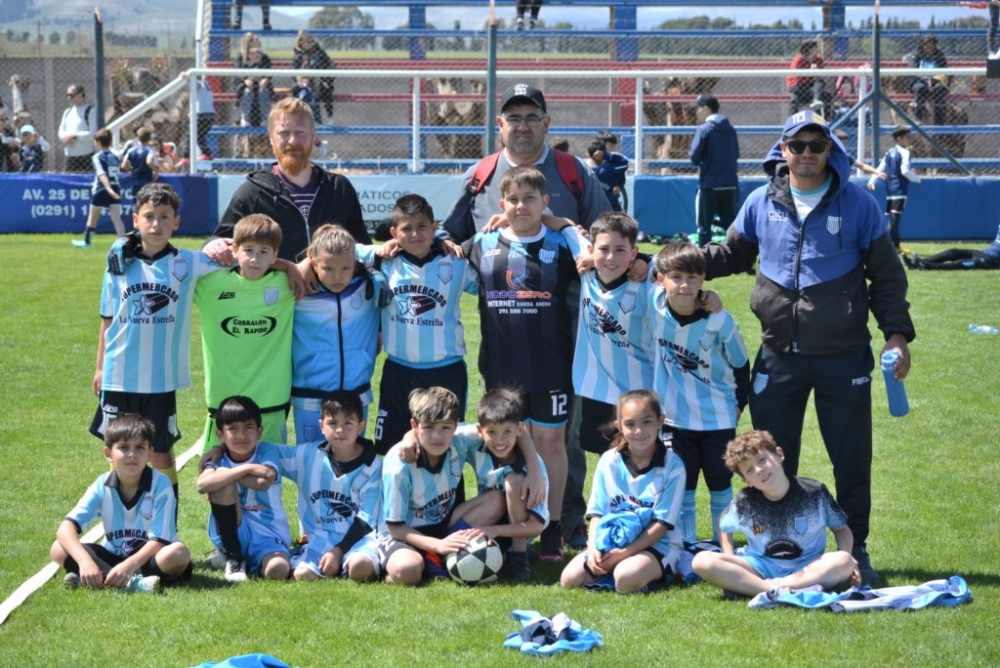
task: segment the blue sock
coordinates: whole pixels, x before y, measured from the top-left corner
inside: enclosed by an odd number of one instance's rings
[[[696,508],[695,497],[695,490],[685,490],[683,496],[680,517],[681,526],[683,534],[683,541],[690,543],[697,542]]]
[[[733,491],[731,486],[724,490],[714,491],[710,491],[710,510],[712,518],[713,535],[713,539],[717,544],[720,539],[718,528],[718,518],[733,500]]]

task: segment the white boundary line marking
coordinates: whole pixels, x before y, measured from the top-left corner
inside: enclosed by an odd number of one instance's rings
[[[33,593],[39,589],[58,572],[59,568],[55,563],[49,562],[39,571],[19,586],[0,606],[0,625],[4,624],[14,610],[18,607]],[[180,456],[176,462],[178,472],[192,459],[196,457],[202,448],[202,439],[200,439]],[[102,525],[97,525],[81,537],[81,542],[94,542],[103,532]]]

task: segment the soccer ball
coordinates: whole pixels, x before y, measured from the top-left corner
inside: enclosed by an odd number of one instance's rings
[[[449,575],[457,582],[467,585],[476,585],[489,584],[496,581],[503,564],[503,554],[497,543],[487,537],[483,536],[472,541],[463,548],[446,555],[445,564]]]

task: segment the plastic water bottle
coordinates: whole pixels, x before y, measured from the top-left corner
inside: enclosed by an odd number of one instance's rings
[[[899,358],[899,351],[890,349],[881,355],[881,363],[885,381],[890,415],[897,417],[905,416],[909,411],[909,404],[903,381],[895,379],[894,368]]]
[[[970,334],[981,334],[996,335],[1000,334],[1000,330],[998,328],[987,325],[977,324],[970,324],[968,330]]]

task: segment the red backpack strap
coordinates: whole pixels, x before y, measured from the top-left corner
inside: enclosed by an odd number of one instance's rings
[[[485,181],[494,173],[501,153],[499,152],[486,156],[477,165],[468,186],[468,191],[474,194],[483,190]]]
[[[576,200],[578,217],[576,222],[583,225],[583,202],[584,192],[583,181],[580,175],[575,156],[570,153],[553,149],[555,156],[557,170],[561,178],[573,194]]]

